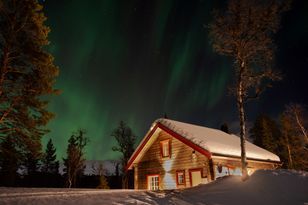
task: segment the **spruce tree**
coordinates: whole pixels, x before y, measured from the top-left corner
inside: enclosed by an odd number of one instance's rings
[[[33,175],[37,174],[38,171],[39,173],[41,157],[42,156],[40,151],[38,154],[37,152],[31,152],[31,150],[25,153],[23,159],[23,167],[28,175]]]
[[[56,160],[56,149],[53,144],[52,139],[49,139],[48,144],[47,142],[46,150],[44,154],[44,156],[42,160],[42,172],[47,173],[54,174],[58,174],[59,165],[59,161]]]
[[[221,125],[220,130],[226,133],[230,134],[228,125],[229,124],[225,123]]]
[[[278,154],[278,148],[279,144],[278,143],[281,137],[281,134],[279,129],[278,126],[274,120],[273,120],[268,116],[264,114],[260,115],[259,115],[254,123],[253,127],[250,130],[250,136],[253,140],[253,143],[265,149]]]

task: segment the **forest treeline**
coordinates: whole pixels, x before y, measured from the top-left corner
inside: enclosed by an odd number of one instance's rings
[[[111,135],[117,140],[118,146],[113,147],[113,151],[121,151],[122,157],[114,163],[114,174],[105,169],[103,162],[99,163],[98,166],[92,165],[91,170],[87,170],[92,174],[85,174],[86,162],[84,149],[87,145],[89,141],[85,130],[80,129],[73,133],[68,140],[66,153],[66,157],[59,161],[56,155],[56,149],[51,138],[49,140],[44,151],[36,150],[39,154],[37,158],[28,157],[16,149],[10,136],[0,143],[0,186],[44,187],[65,187],[69,188],[73,187],[94,188],[104,189],[115,188],[133,188],[132,172],[126,172],[125,167],[130,156],[134,150],[135,140],[135,136],[130,128],[121,120],[118,127],[114,129]],[[61,173],[60,171],[60,163],[64,165]],[[33,149],[39,149],[39,147],[33,147]]]
[[[304,105],[297,104],[291,103],[285,107],[285,109],[276,120],[265,114],[260,114],[256,119],[253,126],[250,130],[250,138],[252,139],[253,143],[261,147],[278,155],[282,163],[282,168],[301,170],[308,171],[308,141],[306,129],[307,127],[307,113]]]
[[[247,140],[258,146],[267,150],[279,156],[281,162],[279,168],[308,171],[308,143],[307,132],[308,114],[305,105],[293,103],[289,103],[285,108],[278,116],[274,117],[264,113],[258,114],[247,135]],[[228,123],[224,122],[219,129],[230,134]]]

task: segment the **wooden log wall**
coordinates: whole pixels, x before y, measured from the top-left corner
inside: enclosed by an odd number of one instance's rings
[[[144,156],[138,164],[138,189],[147,189],[147,175],[155,174],[159,174],[160,185],[160,189],[170,189],[190,187],[189,169],[193,169],[200,168],[202,169],[204,183],[209,179],[210,179],[209,174],[208,161],[207,157],[203,155],[196,151],[193,153],[194,150],[190,147],[163,131],[161,131],[157,139],[145,154]],[[171,156],[166,158],[162,158],[161,151],[160,142],[167,139],[170,139],[171,147]],[[179,170],[184,170],[185,174],[185,181],[184,185],[177,186],[176,181],[176,171],[181,171]]]

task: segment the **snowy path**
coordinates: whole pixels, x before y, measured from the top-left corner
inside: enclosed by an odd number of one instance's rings
[[[138,191],[134,190],[108,190],[86,189],[63,189],[41,188],[0,188],[0,205],[25,205],[29,204],[38,205],[59,205],[63,204],[68,205],[97,205],[140,204],[149,204],[153,205],[162,204],[185,205],[308,205],[308,172],[298,172],[286,170],[258,170],[247,182],[242,182],[239,177],[227,177],[216,181],[206,185],[202,185],[192,188],[180,190],[153,192],[142,190]]]

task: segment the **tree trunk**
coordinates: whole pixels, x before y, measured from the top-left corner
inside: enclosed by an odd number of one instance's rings
[[[67,187],[70,188],[72,187],[72,177],[71,170],[72,169],[68,168],[67,175]]]
[[[128,189],[128,173],[124,173],[122,177],[122,189]]]
[[[291,152],[291,150],[289,142],[288,136],[285,136],[286,142],[288,153],[288,162],[289,160],[288,168],[294,169],[293,168],[293,162]]]
[[[239,74],[237,86],[237,102],[239,114],[240,126],[240,139],[241,153],[241,157],[242,175],[242,180],[244,181],[248,179],[247,164],[246,154],[245,137],[245,120],[244,101],[244,91],[243,80],[244,62],[243,64],[242,62],[241,67]]]
[[[288,168],[294,169],[293,168],[293,162],[291,152],[290,146],[291,145],[287,144],[288,154],[289,164]]]
[[[72,181],[70,177],[68,180],[68,188],[71,188],[72,186]]]
[[[308,143],[308,139],[305,128],[304,127],[300,121],[299,116],[298,118],[298,114],[296,110],[294,110],[294,112],[298,126],[299,126],[305,138],[306,143]]]
[[[75,189],[76,185],[76,175],[75,173],[72,177],[72,187],[74,187]]]

